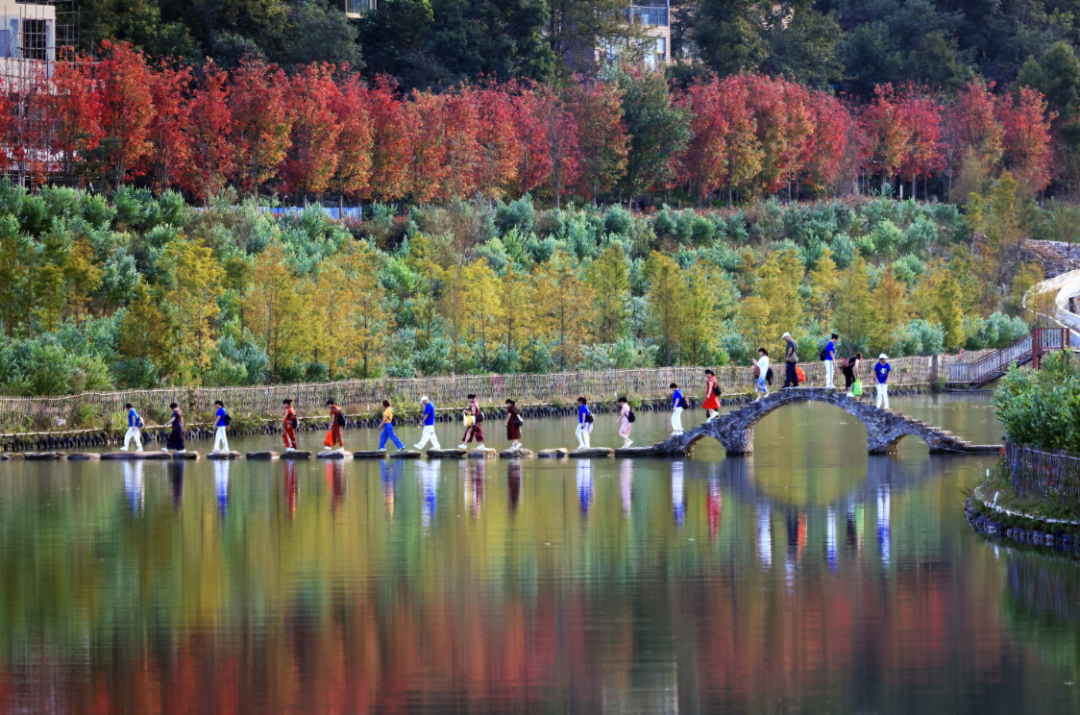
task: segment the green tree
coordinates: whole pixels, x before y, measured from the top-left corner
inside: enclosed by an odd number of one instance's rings
[[[613,243],[590,266],[588,272],[589,283],[595,293],[598,311],[596,335],[600,343],[612,343],[624,335],[626,320],[629,314],[629,264],[621,244]]]
[[[257,337],[269,360],[270,373],[266,379],[278,378],[283,368],[305,358],[309,353],[309,344],[311,337],[309,294],[296,290],[301,281],[290,270],[285,252],[279,243],[273,242],[257,257],[253,275],[253,289],[250,296],[250,329]]]
[[[464,270],[465,285],[464,290],[467,309],[466,324],[473,340],[478,347],[478,355],[482,370],[490,366],[489,351],[499,340],[499,326],[501,317],[500,284],[498,278],[487,261],[480,259],[468,264]]]
[[[960,286],[953,272],[943,265],[939,270],[939,275],[935,276],[932,303],[932,313],[934,321],[940,325],[945,331],[945,349],[951,351],[955,351],[964,344],[963,315]]]
[[[630,141],[626,169],[622,184],[628,195],[628,203],[632,208],[638,191],[664,185],[674,177],[675,159],[682,155],[690,138],[689,109],[672,102],[672,98],[663,74],[617,63],[607,70],[608,79],[616,83],[622,91],[623,115]]]
[[[880,317],[872,304],[866,261],[860,256],[847,268],[840,272],[836,293],[836,309],[834,321],[838,331],[850,345],[853,352],[858,351],[867,352],[880,331]]]
[[[554,55],[560,72],[569,72],[582,54],[590,54],[594,48],[614,48],[642,36],[641,27],[626,22],[628,4],[620,0],[548,0],[549,11],[546,36]]]
[[[176,372],[182,384],[200,384],[202,376],[210,367],[217,344],[218,316],[217,298],[222,294],[223,270],[210,249],[201,242],[182,239],[172,240],[163,251],[162,262],[167,268],[165,302],[169,307],[176,327],[174,335],[178,346],[178,361]]]
[[[591,287],[578,277],[573,261],[566,253],[559,251],[536,269],[535,311],[537,315],[539,332],[543,339],[554,344],[556,360],[560,370],[565,370],[577,361],[581,345],[592,337],[595,312],[595,294]]]
[[[662,362],[664,366],[671,365],[673,356],[677,355],[681,347],[687,325],[687,301],[689,293],[679,265],[670,256],[654,251],[650,256],[645,266],[645,276],[649,283],[648,299],[649,315],[647,326],[647,335],[659,343],[662,353]]]
[[[343,270],[343,303],[341,307],[346,327],[346,354],[354,374],[365,379],[379,373],[379,368],[383,359],[387,338],[396,326],[394,316],[388,305],[386,291],[379,278],[381,263],[377,254],[361,244],[347,251],[341,259],[341,266]]]
[[[162,310],[160,300],[141,282],[137,289],[137,296],[126,309],[120,325],[117,347],[120,355],[132,359],[148,361],[156,367],[159,375],[176,375],[179,346],[173,337],[175,328],[175,324],[168,310]]]

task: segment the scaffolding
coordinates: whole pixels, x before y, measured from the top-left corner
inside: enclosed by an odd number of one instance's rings
[[[78,44],[78,13],[75,0],[0,0],[0,78],[8,112],[7,133],[3,140],[7,160],[4,171],[13,181],[21,185],[55,180],[59,163],[53,149],[54,125],[48,102],[52,94],[51,80],[56,62],[75,58]]]

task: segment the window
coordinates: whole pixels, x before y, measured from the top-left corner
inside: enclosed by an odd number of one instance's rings
[[[657,67],[661,67],[667,62],[667,38],[661,37],[656,38],[655,61]]]
[[[377,0],[344,0],[346,15],[353,16],[360,15],[375,11],[377,8]]]
[[[48,21],[40,19],[24,19],[22,25],[22,56],[25,59],[48,60],[48,44],[47,39]]]

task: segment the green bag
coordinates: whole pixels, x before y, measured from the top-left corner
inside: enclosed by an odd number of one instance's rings
[[[863,392],[863,388],[861,380],[855,380],[852,390],[852,394],[855,396],[862,396]]]

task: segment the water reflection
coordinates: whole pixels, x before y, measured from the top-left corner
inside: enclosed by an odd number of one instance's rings
[[[344,468],[344,460],[324,460],[324,471],[327,490],[330,494],[331,516],[336,516],[344,501],[345,495]],[[392,517],[393,507],[392,498],[387,501],[388,511]]]
[[[877,489],[877,534],[882,564],[885,568],[889,566],[891,551],[891,521],[890,498],[890,489],[888,484],[880,484]]]
[[[297,503],[299,485],[297,479],[296,464],[295,460],[282,460],[284,476],[284,485],[287,514],[291,522],[295,518]]]
[[[684,489],[684,464],[683,460],[677,460],[671,463],[671,487],[674,518],[676,526],[681,528],[684,524],[686,507]]]
[[[486,469],[486,460],[482,459],[463,463],[468,475],[466,483],[466,505],[472,517],[477,518],[481,515],[484,500]]]
[[[594,483],[593,468],[592,461],[587,459],[579,459],[576,464],[576,483],[581,513],[584,521],[586,521],[592,504]]]
[[[394,516],[397,499],[397,484],[402,466],[401,460],[392,460],[378,459],[380,474],[380,482],[382,486],[386,517],[392,521]]]
[[[228,507],[229,491],[229,484],[230,464],[229,460],[215,460],[213,463],[213,468],[218,507],[220,513],[223,518],[226,515]]]
[[[770,569],[772,562],[772,542],[771,519],[771,510],[767,501],[759,500],[757,504],[757,551],[759,563],[764,570]]]
[[[509,509],[511,516],[516,515],[521,493],[521,478],[522,466],[520,461],[514,460],[509,463],[507,471],[507,489],[509,501]]]
[[[180,460],[165,462],[167,472],[171,486],[172,494],[172,498],[174,510],[179,510],[183,504],[184,486],[184,482],[186,466],[186,461]]]
[[[709,535],[712,542],[716,542],[719,534],[720,521],[723,501],[718,477],[714,475],[709,477],[708,488],[708,501],[707,506]]]
[[[830,506],[827,511],[827,520],[826,543],[827,561],[831,572],[836,573],[838,565],[837,547],[836,538],[836,516],[835,509]]]
[[[417,463],[421,492],[421,524],[425,534],[428,533],[434,521],[437,511],[437,503],[441,464],[441,460],[425,460]]]
[[[629,519],[631,514],[632,504],[632,478],[633,460],[629,459],[623,459],[620,463],[620,494],[622,507],[622,511],[624,518]]]
[[[145,487],[143,473],[144,462],[140,460],[122,462],[125,491],[131,513],[137,515],[143,510],[145,501]]]

